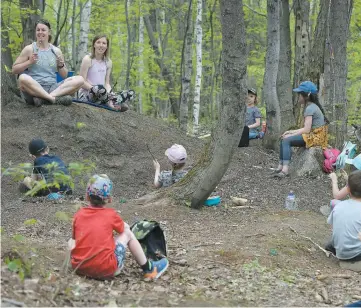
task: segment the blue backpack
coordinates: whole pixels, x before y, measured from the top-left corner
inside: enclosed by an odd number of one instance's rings
[[[350,160],[354,158],[356,154],[357,145],[349,141],[348,141],[344,143],[343,149],[341,153],[337,158],[336,163],[336,170],[343,169],[345,166],[347,160]]]

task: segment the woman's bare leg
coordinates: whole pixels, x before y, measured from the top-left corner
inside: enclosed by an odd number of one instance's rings
[[[75,77],[70,77],[64,80],[64,82],[60,85],[55,90],[50,93],[51,96],[56,97],[61,96],[74,94],[75,92],[81,88],[84,83],[84,81],[83,77],[79,76],[73,76]]]
[[[45,91],[43,87],[36,81],[30,76],[26,74],[21,74],[19,77],[19,86],[20,90],[29,94],[32,96],[44,99],[53,103],[55,102],[55,97]]]

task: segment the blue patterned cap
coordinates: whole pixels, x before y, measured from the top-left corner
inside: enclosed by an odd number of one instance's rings
[[[90,196],[97,196],[103,199],[105,199],[111,196],[112,192],[113,184],[112,182],[107,175],[103,174],[99,175],[96,175],[92,176],[88,183],[87,188],[87,194]]]
[[[293,92],[302,92],[316,94],[318,93],[318,91],[317,87],[313,82],[309,81],[305,81],[301,83],[298,88],[293,89]]]

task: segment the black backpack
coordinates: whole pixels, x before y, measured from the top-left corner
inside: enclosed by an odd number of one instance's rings
[[[140,243],[147,258],[154,260],[159,260],[167,256],[166,240],[165,239],[164,233],[160,226],[158,222],[154,221],[142,220],[135,223],[131,226],[131,230],[134,234],[137,239]]]

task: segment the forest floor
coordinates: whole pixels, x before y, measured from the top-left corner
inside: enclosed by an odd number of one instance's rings
[[[141,116],[133,112],[115,113],[82,105],[33,108],[14,103],[2,108],[2,169],[31,161],[26,147],[33,137],[41,137],[48,142],[52,153],[61,156],[66,163],[88,159],[96,164],[96,173],[107,173],[115,184],[113,206],[129,224],[143,218],[159,221],[166,233],[170,265],[166,273],[155,282],[143,282],[141,272],[128,252],[124,272],[112,281],[100,281],[82,278],[69,271],[63,271],[63,264],[66,257],[66,243],[71,235],[71,217],[81,205],[84,189],[79,182],[72,197],[60,202],[22,196],[17,189],[18,185],[9,177],[2,177],[1,231],[2,243],[1,289],[2,306],[11,306],[11,300],[30,306],[289,306],[341,306],[361,298],[361,275],[340,268],[336,259],[329,257],[304,236],[323,246],[330,237],[331,228],[319,211],[320,206],[328,203],[331,196],[329,179],[324,175],[314,178],[290,178],[278,180],[269,177],[270,168],[277,164],[277,154],[255,146],[237,149],[229,169],[216,189],[222,196],[221,206],[196,210],[174,204],[167,199],[139,206],[132,200],[152,191],[153,165],[146,144],[166,169],[165,149],[174,143],[183,144],[188,151],[190,166],[201,154],[203,141],[185,136],[162,121]],[[25,263],[19,269],[31,268],[29,277],[22,280],[3,263],[8,256],[18,256]],[[300,210],[291,212],[284,209],[285,198],[290,189],[295,192]],[[231,208],[230,196],[249,198],[252,209]]]

